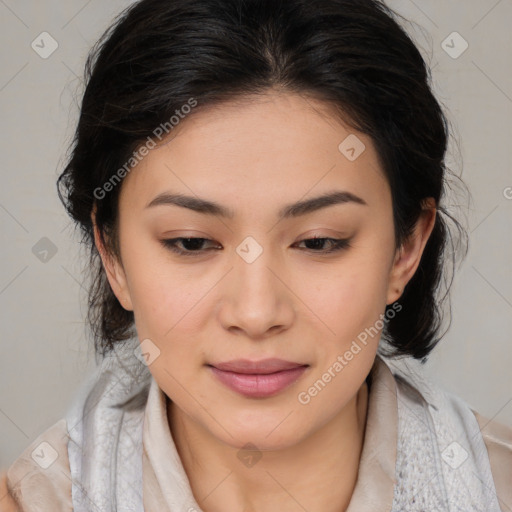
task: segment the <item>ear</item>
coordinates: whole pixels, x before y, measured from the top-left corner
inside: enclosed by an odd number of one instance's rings
[[[400,298],[406,285],[413,276],[418,267],[426,244],[430,236],[435,224],[436,214],[436,204],[434,198],[427,198],[424,202],[424,206],[412,234],[402,245],[396,252],[389,279],[386,305],[391,304]]]
[[[99,232],[95,221],[96,209],[96,205],[94,205],[91,215],[94,231],[94,238],[96,247],[100,255],[104,269],[113,292],[124,309],[129,311],[133,311],[133,307],[125,273],[123,268],[121,262],[106,250],[101,240]]]

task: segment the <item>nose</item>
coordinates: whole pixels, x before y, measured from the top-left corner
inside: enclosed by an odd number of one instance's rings
[[[249,263],[241,257],[234,258],[234,267],[226,277],[222,290],[223,296],[220,301],[219,318],[223,328],[236,334],[242,334],[253,340],[263,340],[289,328],[293,322],[295,313],[294,300],[292,291],[287,283],[287,276],[276,261],[272,259],[270,252],[264,250],[256,260]]]

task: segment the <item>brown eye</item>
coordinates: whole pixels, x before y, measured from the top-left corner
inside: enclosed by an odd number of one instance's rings
[[[303,240],[298,243],[304,243],[308,244],[307,250],[324,254],[336,252],[350,247],[350,239],[336,239],[324,237],[316,237],[312,238]],[[322,249],[326,241],[330,243],[329,248],[327,249]]]
[[[180,255],[189,256],[195,256],[204,253],[205,251],[202,247],[205,242],[211,242],[211,240],[205,238],[191,237],[192,238],[184,237],[178,237],[178,238],[163,240],[161,242],[166,248]],[[180,248],[177,244],[181,244],[185,249]]]

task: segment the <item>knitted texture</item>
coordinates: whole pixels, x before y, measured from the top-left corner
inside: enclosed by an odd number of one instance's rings
[[[395,374],[397,385],[397,397],[399,426],[396,468],[397,482],[395,489],[392,512],[502,512],[497,499],[486,447],[476,419],[469,406],[462,399],[443,390],[420,376],[415,376],[414,384],[402,376]]]
[[[446,510],[446,506],[441,467],[438,452],[433,448],[435,441],[435,435],[428,417],[428,412],[412,391],[404,386],[404,398],[398,397],[399,434],[398,438],[396,472],[397,482],[395,489],[393,511],[404,510],[419,512]]]

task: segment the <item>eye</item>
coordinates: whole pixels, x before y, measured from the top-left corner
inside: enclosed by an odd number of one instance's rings
[[[350,247],[350,239],[337,239],[325,237],[315,237],[313,238],[305,239],[298,243],[305,243],[313,246],[313,248],[310,247],[306,249],[316,253],[326,254],[336,252]],[[328,249],[321,250],[317,250],[318,246],[323,246],[328,241],[330,245]]]
[[[211,242],[211,240],[204,238],[200,238],[196,237],[194,238],[178,237],[178,238],[163,240],[161,242],[165,247],[176,253],[180,255],[189,256],[195,256],[205,252],[205,251],[199,248],[206,242]],[[185,249],[181,249],[181,248],[177,246],[178,243],[182,244]]]
[[[178,237],[178,238],[163,240],[161,242],[166,248],[180,255],[187,256],[197,256],[207,251],[202,248],[205,242],[214,242],[208,239],[195,237],[191,238],[183,237]],[[306,248],[306,250],[322,254],[327,254],[343,250],[350,247],[350,239],[337,239],[325,237],[315,237],[300,241],[299,243],[305,243],[314,246]],[[331,245],[326,249],[321,249],[321,246],[324,246],[327,241]],[[177,244],[181,244],[184,248],[180,248]]]

